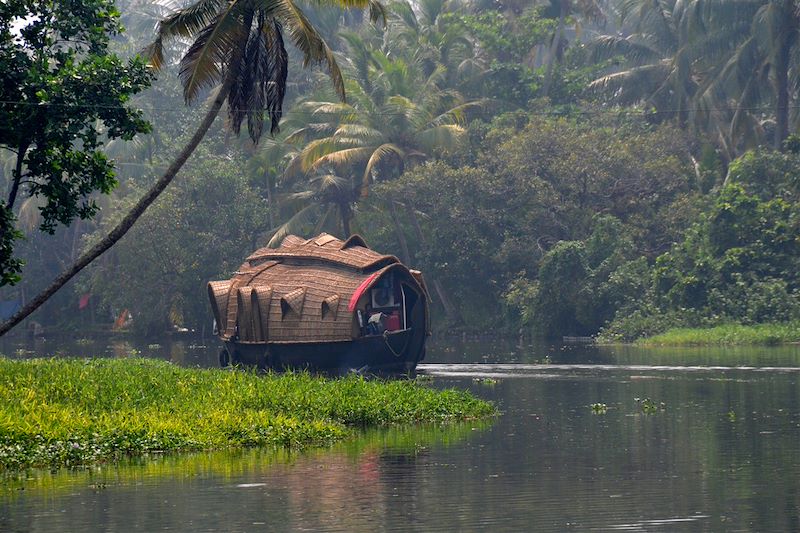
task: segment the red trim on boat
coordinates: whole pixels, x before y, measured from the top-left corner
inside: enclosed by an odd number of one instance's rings
[[[358,301],[363,294],[372,283],[375,279],[381,272],[375,272],[362,282],[359,286],[354,292],[350,300],[348,307],[349,313],[355,311]]]

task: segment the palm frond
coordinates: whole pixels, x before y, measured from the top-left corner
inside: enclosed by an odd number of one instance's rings
[[[466,131],[462,126],[456,125],[440,125],[425,130],[419,133],[417,137],[418,144],[427,151],[431,152],[435,149],[453,150],[462,144],[466,135]]]
[[[378,23],[379,21],[384,28],[387,24],[387,11],[384,5],[378,0],[368,0],[368,9],[370,21],[373,23]]]
[[[404,150],[397,145],[390,143],[386,143],[376,148],[372,153],[366,165],[362,180],[361,196],[366,197],[368,193],[368,189],[373,170],[382,160],[391,155],[396,155],[402,160],[405,154]]]
[[[394,20],[398,20],[401,24],[410,29],[415,34],[419,31],[419,23],[412,7],[406,0],[400,1],[393,2],[389,5]]]
[[[425,109],[407,97],[398,94],[388,97],[386,107],[387,114],[391,115],[398,119],[402,118],[409,122],[415,130],[422,129],[431,118],[430,113]]]
[[[356,148],[347,148],[328,153],[317,159],[309,166],[307,171],[311,172],[329,165],[335,167],[343,167],[351,165],[358,161],[366,159],[372,151],[372,147],[358,147]]]
[[[259,14],[257,23],[252,32],[238,63],[229,67],[236,71],[238,83],[234,85],[228,98],[228,109],[232,130],[238,135],[243,118],[247,117],[248,131],[254,143],[258,143],[262,134],[265,111],[269,117],[271,125],[270,132],[274,136],[279,130],[279,124],[282,114],[282,106],[285,92],[288,69],[288,55],[284,46],[280,23],[275,19],[266,19],[263,14]]]
[[[198,33],[196,39],[181,60],[179,75],[184,91],[184,97],[188,104],[195,100],[201,90],[216,85],[222,80],[223,68],[232,57],[234,51],[242,46],[242,42],[246,37],[246,29],[242,27],[242,10],[244,2],[240,0],[233,0],[224,11],[220,12],[212,22]]]
[[[633,35],[626,38],[615,35],[605,35],[599,37],[590,43],[589,47],[591,51],[591,61],[598,62],[613,58],[617,56],[622,56],[626,59],[634,64],[639,65],[660,60],[664,56],[643,42],[637,42]]]
[[[345,121],[352,120],[357,116],[356,111],[353,107],[345,103],[333,102],[320,102],[318,103],[314,103],[312,114],[315,115],[334,115],[339,120]]]
[[[276,0],[269,5],[274,6],[273,14],[280,19],[291,40],[304,56],[304,66],[314,63],[326,65],[335,91],[341,100],[345,101],[345,91],[343,78],[340,69],[332,52],[325,41],[318,33],[301,9],[297,6],[293,0]],[[365,0],[341,0],[341,5],[345,7],[365,7]]]
[[[142,51],[142,55],[148,59],[153,67],[158,70],[162,68],[164,59],[163,52],[163,43],[178,37],[191,37],[210,25],[216,18],[221,8],[229,2],[223,0],[200,0],[169,15],[160,21],[156,28],[156,39]]]
[[[459,80],[463,80],[467,81],[481,79],[488,71],[480,62],[474,58],[467,58],[459,63],[456,70]]]
[[[314,176],[310,181],[320,193],[324,194],[328,193],[331,189],[338,191],[342,191],[346,189],[349,184],[349,180],[335,174],[319,174]]]
[[[316,214],[318,214],[320,207],[318,204],[311,204],[298,211],[283,224],[276,229],[267,246],[271,248],[277,248],[286,236],[292,234],[303,234],[303,229],[312,225]]]
[[[356,142],[352,139],[344,140],[334,136],[313,140],[306,145],[302,150],[300,156],[300,160],[301,168],[305,173],[319,167],[318,162],[324,157],[330,154],[346,149],[357,147],[360,142]]]
[[[342,138],[349,138],[360,139],[369,142],[379,142],[384,136],[380,130],[364,125],[347,123],[349,124],[341,124],[333,135]]]
[[[669,63],[663,61],[656,64],[640,66],[604,76],[595,80],[589,84],[588,90],[601,91],[613,94],[616,100],[624,104],[629,104],[644,100],[663,84],[671,70]]]
[[[460,104],[447,110],[437,116],[426,125],[432,127],[444,125],[454,125],[464,126],[467,121],[467,113],[471,110],[478,110],[482,109],[488,105],[489,99],[479,99]]]

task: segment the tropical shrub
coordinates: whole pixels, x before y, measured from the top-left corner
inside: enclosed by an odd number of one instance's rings
[[[639,336],[660,333],[672,327],[708,326],[726,322],[749,324],[790,321],[800,317],[800,190],[800,159],[797,155],[771,152],[750,152],[731,164],[728,183],[720,189],[710,208],[686,234],[685,238],[656,259],[650,273],[651,287],[635,309],[620,310],[612,323],[601,333],[604,338],[630,340]]]

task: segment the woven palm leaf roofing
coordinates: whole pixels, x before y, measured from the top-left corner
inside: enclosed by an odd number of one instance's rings
[[[250,255],[233,278],[227,281],[211,282],[209,286],[212,303],[218,316],[223,338],[232,338],[238,333],[238,342],[261,342],[282,343],[347,341],[353,339],[353,314],[349,308],[352,299],[360,299],[358,291],[372,284],[389,271],[396,272],[424,292],[408,269],[394,256],[381,254],[369,249],[361,238],[356,236],[344,241],[326,234],[306,240],[294,236],[287,237],[278,249],[262,248]]]
[[[363,271],[374,270],[399,262],[395,256],[380,254],[368,248],[361,236],[355,235],[344,241],[330,235],[323,233],[317,237],[305,240],[299,237],[292,235],[286,237],[278,249],[262,248],[257,250],[247,258],[244,266],[254,267],[269,260],[291,259],[320,261],[342,265]]]

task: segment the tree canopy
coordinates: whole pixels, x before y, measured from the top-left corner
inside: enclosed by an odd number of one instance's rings
[[[53,234],[56,224],[68,225],[76,218],[85,219],[93,217],[97,211],[94,193],[108,193],[116,184],[113,161],[103,152],[104,140],[119,138],[128,140],[151,129],[140,112],[128,105],[130,98],[150,85],[152,75],[144,63],[136,57],[125,61],[109,50],[110,37],[121,31],[118,12],[110,0],[58,1],[9,0],[0,7],[0,147],[13,154],[14,163],[10,175],[6,177],[7,192],[0,201],[0,285],[17,283],[20,278],[21,260],[14,255],[15,241],[23,236],[15,224],[22,197],[42,198],[40,230]]]
[[[0,159],[11,201],[4,197],[0,221],[7,228],[0,249],[4,257],[38,263],[14,294],[34,293],[63,268],[74,274],[117,241],[153,203],[141,227],[51,306],[64,309],[78,293],[98,295],[92,300],[106,316],[125,307],[134,312],[140,330],[157,331],[172,324],[199,328],[204,316],[192,286],[204,278],[224,276],[253,247],[279,242],[285,233],[362,233],[374,247],[391,251],[427,274],[438,326],[521,329],[548,336],[605,334],[627,339],[671,325],[784,319],[800,314],[800,292],[789,266],[796,260],[797,180],[798,122],[797,5],[792,1],[643,0],[490,2],[480,0],[326,1],[307,5],[288,0],[197,0],[172,9],[152,0],[119,1],[124,19],[136,31],[109,44],[131,52],[150,42],[148,54],[164,73],[151,89],[134,96],[153,124],[154,134],[129,143],[100,120],[105,100],[95,100],[65,74],[71,97],[93,111],[103,160],[90,160],[96,181],[31,179],[30,169],[57,168],[64,179],[93,139],[84,131],[52,152],[25,160],[18,173],[13,145]],[[110,3],[88,0],[69,8],[99,34],[116,37]],[[3,98],[36,101],[36,116],[57,119],[64,93],[41,87]],[[22,41],[20,30],[34,21],[21,15],[32,2],[5,2],[7,52]],[[154,279],[144,265],[163,260],[180,268],[180,276],[164,276],[158,294],[134,296]],[[122,186],[105,199],[97,194],[108,183],[111,153],[125,171],[116,175]],[[190,182],[158,199],[186,161]],[[75,67],[91,55],[91,46],[70,42]],[[95,213],[95,203],[109,209],[96,220],[78,220],[65,230],[62,222]],[[142,260],[136,250],[155,234],[159,243]],[[45,200],[48,193],[73,206],[60,212]],[[207,103],[202,119],[179,101]],[[7,139],[23,138],[29,131],[6,124]],[[9,91],[18,91],[17,71],[7,69]],[[67,18],[60,4],[38,3]],[[228,117],[225,129],[214,121],[220,111]],[[292,64],[320,65],[321,69],[289,69]],[[56,230],[55,240],[30,227]],[[24,113],[3,101],[3,113]],[[226,186],[236,193],[239,203],[223,194]],[[205,146],[187,161],[203,138]],[[114,295],[116,279],[126,286]]]

